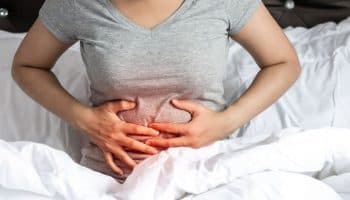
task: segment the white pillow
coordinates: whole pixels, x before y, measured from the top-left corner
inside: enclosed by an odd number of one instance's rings
[[[0,32],[0,84],[1,88],[0,109],[0,139],[8,141],[18,141],[20,140],[44,143],[58,149],[66,151],[77,162],[80,158],[80,150],[82,143],[82,134],[70,127],[67,123],[45,109],[34,101],[21,90],[11,77],[11,67],[13,58],[16,50],[22,39],[25,34],[13,34]],[[56,64],[53,70],[63,87],[67,89],[72,95],[85,104],[89,104],[89,82],[79,51],[76,50],[77,44],[66,52]]]

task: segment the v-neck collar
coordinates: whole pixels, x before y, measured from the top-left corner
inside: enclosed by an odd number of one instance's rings
[[[120,12],[120,10],[114,6],[110,0],[103,0],[105,3],[106,7],[108,10],[115,18],[123,20],[125,22],[130,25],[134,28],[142,32],[146,33],[150,33],[154,32],[158,30],[164,26],[171,23],[176,17],[180,15],[185,11],[189,4],[189,2],[192,0],[183,0],[182,4],[168,17],[158,24],[154,26],[151,28],[147,28],[140,25],[139,25],[130,19]]]

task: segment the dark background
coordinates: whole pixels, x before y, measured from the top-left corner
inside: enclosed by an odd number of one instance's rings
[[[346,17],[350,16],[350,0],[294,0],[294,8],[287,8],[285,5],[286,0],[263,0],[263,1],[274,17],[283,28],[287,26],[299,26],[310,27],[323,22],[331,21],[338,22]],[[26,32],[36,18],[39,10],[44,0],[0,0],[0,8],[7,8],[9,15],[6,17],[0,17],[0,29],[12,32]]]

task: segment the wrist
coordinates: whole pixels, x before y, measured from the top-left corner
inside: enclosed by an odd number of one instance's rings
[[[222,111],[222,112],[225,130],[225,131],[227,134],[227,135],[231,134],[239,128],[241,127],[238,116],[239,116],[236,110],[233,106],[233,105]]]
[[[84,105],[80,103],[75,103],[74,105],[73,103],[71,110],[72,112],[71,119],[70,121],[73,126],[81,130],[86,131],[87,131],[87,124],[89,124],[88,122],[91,115],[91,107]]]

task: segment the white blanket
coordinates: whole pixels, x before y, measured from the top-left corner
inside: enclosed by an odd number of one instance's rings
[[[132,174],[123,185],[109,177],[76,164],[66,153],[51,148],[45,145],[27,142],[0,143],[0,196],[4,199],[72,199],[76,200],[85,199],[120,199],[167,200],[183,198],[188,199],[212,199],[267,200],[293,200],[297,199],[338,200],[350,194],[350,129],[328,129],[303,131],[296,129],[290,129],[267,137],[259,136],[251,138],[238,138],[225,141],[220,141],[202,149],[176,148],[165,151],[146,160],[136,167]],[[315,179],[311,176],[324,181],[324,183]]]

